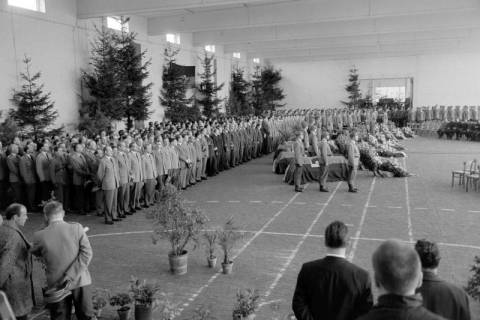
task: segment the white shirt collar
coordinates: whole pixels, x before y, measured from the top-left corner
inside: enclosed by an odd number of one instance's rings
[[[332,257],[343,258],[345,259],[346,257],[345,255],[333,254],[326,254],[327,257],[330,256]]]

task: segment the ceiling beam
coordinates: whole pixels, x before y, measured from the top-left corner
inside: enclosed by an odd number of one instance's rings
[[[261,27],[238,29],[232,29],[221,31],[194,32],[193,36],[194,40],[194,45],[199,46],[212,43],[225,45],[239,43],[251,43],[269,41],[340,37],[345,36],[354,36],[378,34],[391,34],[401,32],[420,32],[440,30],[450,30],[457,29],[476,28],[480,27],[480,10],[474,10],[467,12],[446,13],[433,15],[429,14],[410,16],[389,17],[347,21],[338,21],[303,24],[268,27]]]
[[[195,0],[77,0],[77,12],[78,18],[92,18],[113,15],[137,15],[148,14],[152,12],[205,8],[212,8],[224,6],[238,5],[240,3],[248,6],[260,3],[276,2],[276,0]]]
[[[228,29],[291,25],[302,23],[313,23],[333,21],[343,21],[369,18],[392,17],[406,15],[416,15],[442,13],[466,12],[480,8],[480,2],[476,0],[360,0],[341,0],[329,1],[309,0],[307,1],[294,1],[264,4],[248,7],[227,8],[219,10],[198,12],[191,14],[184,14],[167,17],[153,17],[148,19],[148,29],[150,35],[157,35],[172,32],[198,32],[215,30],[219,31]]]

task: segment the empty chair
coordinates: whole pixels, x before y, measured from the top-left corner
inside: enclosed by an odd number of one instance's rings
[[[460,185],[462,185],[465,181],[465,175],[467,172],[467,162],[463,162],[463,170],[453,170],[452,173],[452,183],[451,187],[453,188],[454,186],[455,178],[458,178],[459,184]],[[469,163],[470,165],[470,162]]]
[[[468,192],[469,186],[473,185],[475,189],[476,192],[478,188],[478,182],[480,178],[479,169],[477,165],[477,161],[475,160],[471,162],[470,169],[465,175],[465,186],[466,192]]]

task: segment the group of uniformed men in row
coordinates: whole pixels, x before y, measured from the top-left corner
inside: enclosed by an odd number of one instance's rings
[[[15,138],[5,151],[0,143],[0,208],[4,207],[10,202],[24,203],[30,211],[38,211],[39,202],[49,200],[53,194],[56,199],[62,202],[68,211],[84,214],[94,211],[105,218],[105,223],[112,224],[141,209],[154,205],[156,190],[161,190],[166,183],[171,183],[179,189],[184,189],[223,171],[272,151],[278,144],[281,137],[281,128],[293,125],[297,117],[271,117],[266,118],[253,117],[238,119],[228,118],[220,122],[216,120],[182,123],[153,123],[146,129],[108,134],[104,131],[94,139],[89,139],[85,134],[66,135],[43,139],[40,146],[30,139]],[[7,200],[6,193],[11,193],[11,199]]]
[[[414,110],[413,109],[409,110],[409,122],[421,122],[434,120],[451,122],[453,121],[460,122],[475,121],[479,121],[480,106],[454,106],[435,106],[427,107],[419,107]]]

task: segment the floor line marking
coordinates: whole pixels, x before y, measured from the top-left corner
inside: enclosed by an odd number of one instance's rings
[[[210,201],[206,201],[206,203],[219,203],[219,201],[217,200],[208,200]]]
[[[476,210],[470,210],[467,212],[472,213],[480,213],[480,211]]]
[[[151,233],[154,231],[150,230],[145,230],[143,231],[136,231],[124,232],[110,233],[98,234],[88,235],[88,238],[103,237],[121,235],[140,234]]]
[[[428,208],[420,207],[415,207],[414,210],[428,210]]]
[[[387,208],[394,209],[402,209],[402,207],[400,206],[387,206]]]
[[[361,219],[359,225],[359,226],[354,237],[356,239],[354,239],[350,253],[348,255],[348,260],[352,262],[357,248],[359,238],[361,234],[365,220],[369,205],[371,198],[375,185],[376,177],[374,177],[372,181],[366,202],[363,209]]]
[[[296,192],[285,205],[284,205],[264,224],[261,229],[256,232],[231,258],[232,262],[248,247],[249,247],[252,242],[267,229],[274,220],[301,194]],[[211,283],[221,274],[221,270],[218,270],[215,274],[210,277],[206,285],[203,286],[194,292],[192,296],[199,296],[204,290],[208,288]],[[305,187],[305,189],[308,188],[308,183]],[[178,317],[181,316],[181,311],[178,315]]]
[[[240,201],[238,200],[230,200],[227,202],[232,203],[240,203]]]
[[[408,177],[404,177],[405,181],[406,199],[407,216],[408,232],[409,241],[413,243],[413,229],[411,215],[410,205],[409,188],[408,181]],[[403,158],[404,166],[405,171],[409,171],[407,169],[406,158]]]
[[[272,203],[276,203],[280,204],[281,203],[285,203],[282,201],[272,201]]]
[[[446,211],[451,212],[455,211],[455,209],[442,208],[438,210],[442,211]]]
[[[248,202],[252,203],[260,203],[263,201],[257,200],[252,200]]]
[[[342,183],[340,181],[336,187],[327,200],[310,225],[305,234],[303,234],[301,239],[290,255],[287,259],[285,263],[277,274],[274,280],[268,289],[262,297],[262,301],[266,300],[271,294],[276,287],[283,276],[286,270],[296,256],[304,242],[310,235],[312,230],[322,215],[328,205],[335,195],[337,191]]]

